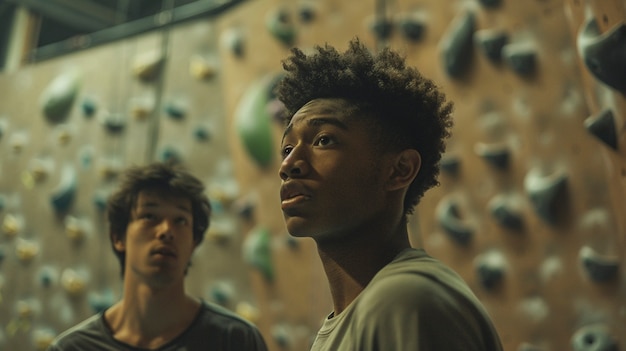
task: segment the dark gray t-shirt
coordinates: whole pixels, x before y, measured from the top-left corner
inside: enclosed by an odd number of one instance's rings
[[[267,351],[265,343],[257,328],[233,313],[219,306],[204,302],[192,324],[181,334],[173,340],[155,350],[162,351],[191,351],[204,350],[227,351]],[[104,311],[89,318],[58,336],[46,350],[51,351],[76,351],[93,350],[114,351],[127,350],[138,351],[146,349],[137,348],[114,339],[110,328],[104,318]]]

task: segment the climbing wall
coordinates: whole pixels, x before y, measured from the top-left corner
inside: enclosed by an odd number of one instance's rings
[[[263,153],[264,148],[278,150],[280,127],[274,122],[276,109],[269,90],[280,69],[279,61],[293,45],[309,50],[313,45],[328,43],[344,50],[350,38],[358,35],[373,51],[387,45],[402,52],[409,62],[438,83],[456,104],[454,133],[442,163],[441,186],[428,193],[410,221],[412,241],[460,272],[491,313],[507,350],[610,350],[626,347],[626,334],[625,225],[621,210],[625,208],[623,128],[624,94],[624,31],[625,5],[623,1],[461,1],[447,2],[422,0],[370,1],[268,1],[249,2],[219,20],[223,48],[225,104],[230,118],[231,146],[243,192],[255,194],[260,203],[249,226],[251,234],[260,230],[273,238],[268,245],[274,274],[269,280],[262,267],[252,277],[262,316],[259,323],[273,349],[305,350],[322,318],[330,311],[330,298],[314,246],[311,241],[287,238],[278,207],[278,154]],[[253,130],[248,129],[253,109],[247,101],[259,93],[267,103],[258,105]]]
[[[247,267],[241,257],[242,236],[239,228],[246,215],[245,203],[237,207],[235,200],[241,191],[233,175],[234,168],[228,145],[215,31],[211,22],[203,20],[155,32],[26,67],[17,72],[0,76],[0,90],[3,96],[0,102],[0,350],[22,351],[43,350],[54,336],[114,302],[120,297],[121,285],[118,263],[111,251],[103,209],[107,196],[116,183],[118,174],[124,167],[154,160],[178,159],[205,183],[214,209],[211,227],[204,242],[196,251],[187,280],[188,290],[192,295],[224,305],[251,319],[256,316],[256,298],[250,287]]]
[[[54,335],[117,300],[120,293],[119,267],[109,248],[102,206],[121,168],[154,160],[178,159],[205,182],[215,211],[206,241],[197,249],[186,283],[191,294],[224,305],[257,324],[272,350],[307,350],[324,316],[331,311],[331,299],[313,241],[292,238],[286,233],[279,206],[278,145],[282,131],[277,121],[280,109],[270,91],[281,71],[280,61],[294,45],[307,50],[325,42],[343,50],[355,35],[374,51],[386,45],[400,51],[427,76],[435,80],[455,103],[455,129],[442,163],[441,186],[429,191],[410,220],[411,240],[458,271],[488,308],[507,350],[613,350],[626,348],[626,260],[625,185],[624,110],[624,25],[626,6],[623,0],[543,0],[539,1],[488,0],[440,1],[432,0],[356,1],[324,0],[260,0],[243,2],[217,17],[200,19],[30,66],[0,77],[0,274],[0,350],[41,350]]]

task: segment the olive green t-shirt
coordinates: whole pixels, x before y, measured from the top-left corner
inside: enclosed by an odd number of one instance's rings
[[[403,251],[390,263],[377,273],[370,283],[350,305],[339,315],[326,318],[312,346],[312,351],[398,351],[402,350],[437,351],[502,351],[500,339],[484,308],[460,276],[440,262],[426,254],[423,250],[410,248]]]

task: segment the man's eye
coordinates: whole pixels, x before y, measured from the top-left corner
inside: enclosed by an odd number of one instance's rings
[[[284,158],[288,156],[291,152],[293,149],[293,147],[291,146],[286,146],[282,148],[281,152],[281,156]]]
[[[321,136],[316,140],[315,145],[323,146],[330,145],[334,143],[334,139],[328,136]]]
[[[186,225],[190,222],[186,218],[180,217],[182,218],[177,219],[177,223],[181,225]]]
[[[153,220],[157,217],[153,214],[149,213],[143,213],[145,214],[140,214],[139,217],[141,219],[149,221]]]

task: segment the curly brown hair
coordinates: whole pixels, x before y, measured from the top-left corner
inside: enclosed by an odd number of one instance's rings
[[[422,162],[420,171],[408,190],[404,202],[405,215],[412,213],[425,191],[438,184],[439,162],[446,146],[445,141],[450,135],[450,130],[453,124],[451,115],[453,107],[452,102],[447,102],[445,96],[432,81],[422,76],[417,69],[407,66],[404,58],[387,47],[377,54],[373,54],[356,38],[349,42],[349,48],[341,54],[333,47],[327,44],[323,47],[315,45],[315,52],[309,55],[297,48],[291,48],[292,55],[281,62],[286,73],[275,89],[277,96],[287,109],[287,123],[300,108],[310,101],[319,98],[340,98],[349,101],[355,108],[353,115],[372,119],[377,127],[377,141],[381,149],[388,150],[415,149],[420,153]]]
[[[109,226],[109,236],[113,250],[120,263],[122,276],[125,269],[125,253],[116,250],[113,245],[116,239],[121,240],[125,238],[127,227],[131,219],[131,211],[135,207],[140,192],[155,190],[165,195],[173,195],[188,198],[191,202],[192,207],[193,225],[192,229],[194,242],[198,244],[203,241],[205,233],[209,226],[211,210],[210,202],[204,193],[205,187],[202,182],[183,168],[180,164],[155,162],[147,165],[130,167],[124,173],[116,191],[107,200],[107,214]]]

